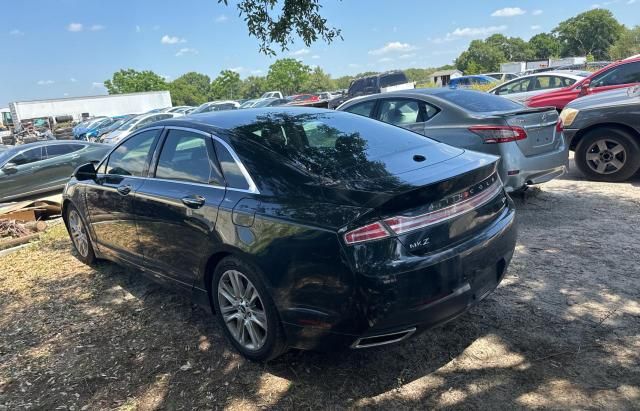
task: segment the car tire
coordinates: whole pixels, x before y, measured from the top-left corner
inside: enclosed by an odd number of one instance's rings
[[[233,346],[238,351],[245,357],[253,361],[269,361],[285,353],[287,349],[284,333],[276,307],[265,285],[259,270],[251,265],[235,257],[225,257],[216,267],[212,277],[211,290],[214,311],[226,337]]]
[[[596,181],[622,182],[628,179],[636,173],[640,167],[640,149],[638,145],[638,141],[625,131],[614,128],[598,128],[587,133],[578,143],[575,150],[575,161],[578,168],[588,179]]]
[[[76,252],[76,256],[79,260],[88,265],[93,265],[97,260],[92,246],[87,224],[76,207],[71,204],[67,206],[65,222],[73,246]]]

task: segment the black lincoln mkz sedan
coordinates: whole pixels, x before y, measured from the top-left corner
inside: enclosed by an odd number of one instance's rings
[[[345,347],[364,348],[400,341],[437,324],[453,319],[490,293],[502,279],[515,247],[514,209],[496,173],[497,158],[444,145],[397,127],[347,113],[305,108],[270,108],[210,113],[163,121],[140,130],[116,146],[96,168],[91,164],[79,167],[65,189],[63,215],[79,258],[90,265],[99,257],[131,266],[193,296],[194,300],[213,309],[233,347],[252,360],[268,360],[284,352],[288,347],[323,350]]]

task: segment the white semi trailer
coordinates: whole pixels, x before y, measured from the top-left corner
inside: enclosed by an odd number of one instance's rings
[[[143,113],[153,109],[168,107],[172,106],[171,97],[169,91],[155,91],[151,92],[145,92],[122,94],[93,96],[44,100],[13,102],[8,104],[16,131],[20,130],[22,121],[37,118],[54,118],[64,116],[70,116],[77,121],[89,116],[112,116]]]

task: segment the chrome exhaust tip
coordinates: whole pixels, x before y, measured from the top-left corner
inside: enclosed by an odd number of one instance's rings
[[[412,328],[401,331],[390,333],[376,335],[364,337],[357,339],[350,347],[354,349],[367,348],[396,343],[408,338],[416,332],[416,328],[412,326]]]

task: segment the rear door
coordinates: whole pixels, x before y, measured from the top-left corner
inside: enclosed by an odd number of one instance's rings
[[[196,130],[177,128],[168,128],[146,183],[135,194],[135,206],[137,223],[145,265],[158,275],[175,280],[186,288],[190,288],[201,269],[200,263],[210,250],[212,241],[216,241],[214,230],[219,206],[225,196],[225,184],[214,153],[212,135]]]
[[[151,157],[157,143],[162,128],[152,128],[143,130],[133,135],[118,145],[102,163],[98,168],[98,173],[95,181],[89,180],[85,182],[85,196],[89,219],[89,224],[98,245],[99,251],[117,258],[123,259],[138,265],[142,265],[142,252],[136,227],[133,199],[136,191],[140,189],[145,182]]]
[[[69,143],[65,144],[55,144],[44,146],[45,153],[45,158],[42,162],[42,166],[48,176],[50,176],[52,184],[65,184],[72,174],[80,154],[76,152],[86,147],[82,144]]]

